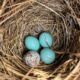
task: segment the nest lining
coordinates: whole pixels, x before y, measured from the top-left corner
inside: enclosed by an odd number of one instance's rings
[[[79,25],[75,17],[75,20],[71,12],[68,8],[64,1],[58,1],[52,0],[50,1],[44,0],[44,2],[40,1],[41,4],[40,5],[38,1],[36,4],[36,2],[30,6],[26,7],[25,5],[22,6],[26,8],[20,11],[20,12],[9,19],[2,24],[1,26],[5,29],[3,33],[4,33],[3,37],[3,41],[1,42],[0,55],[1,53],[0,58],[1,62],[0,63],[2,66],[0,67],[1,69],[1,75],[3,75],[5,73],[10,79],[13,78],[14,80],[17,79],[21,79],[23,76],[23,80],[27,78],[27,79],[31,80],[35,80],[39,79],[44,80],[52,79],[50,80],[56,79],[54,80],[61,79],[70,80],[65,77],[68,77],[71,71],[75,69],[78,62],[80,64],[79,60],[80,59],[75,56],[71,54],[76,53],[80,51],[79,46],[80,42],[79,41],[79,34],[80,34],[78,29],[79,27]],[[22,55],[24,51],[24,47],[23,42],[25,36],[27,35],[31,35],[38,36],[39,33],[43,31],[47,31],[51,33],[55,40],[55,44],[52,47],[58,55],[58,57],[54,64],[48,65],[40,64],[37,68],[33,69],[33,67],[31,70],[29,66],[25,65],[22,59]],[[59,16],[55,13],[56,11],[60,16]],[[49,10],[52,9],[55,11],[55,12],[52,11]],[[26,74],[25,76],[26,72],[27,73],[27,77],[26,78]],[[55,1],[55,4],[51,4],[54,3]],[[6,77],[3,78],[6,79]],[[65,11],[66,9],[66,13]],[[42,5],[43,4],[45,5]],[[55,5],[56,4],[58,5]]]

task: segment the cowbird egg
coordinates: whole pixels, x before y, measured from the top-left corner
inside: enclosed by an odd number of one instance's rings
[[[29,36],[25,38],[25,47],[30,50],[37,51],[40,47],[39,41],[36,37],[32,36]]]
[[[56,56],[54,51],[48,48],[43,48],[45,49],[41,50],[40,55],[41,61],[45,63],[46,64],[50,64],[54,62]]]
[[[53,39],[50,33],[46,32],[44,32],[40,35],[39,40],[39,41],[42,47],[51,47],[52,45]]]
[[[26,53],[23,58],[25,63],[29,66],[32,67],[37,67],[38,66],[40,62],[40,58],[39,53],[38,53],[35,51],[30,51]]]

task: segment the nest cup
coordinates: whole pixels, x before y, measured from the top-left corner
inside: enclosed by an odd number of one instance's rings
[[[0,72],[3,76],[4,73],[8,76],[7,79],[12,79],[14,78],[15,80],[20,79],[27,80],[25,79],[34,80],[32,79],[36,80],[40,78],[41,80],[45,80],[52,79],[58,80],[57,79],[58,74],[60,74],[59,78],[62,80],[62,79],[66,79],[66,78],[70,73],[74,68],[75,70],[76,64],[77,64],[79,59],[75,56],[74,57],[73,53],[77,53],[77,51],[80,51],[79,46],[79,35],[80,33],[78,29],[79,27],[79,25],[76,19],[74,21],[74,18],[71,13],[68,7],[64,1],[60,1],[58,2],[54,0],[47,1],[45,0],[44,1],[40,0],[39,2],[37,1],[38,2],[33,1],[28,3],[28,6],[25,5],[27,4],[22,5],[22,7],[23,9],[13,16],[11,17],[3,23],[2,22],[1,27],[3,27],[5,29],[4,34],[3,42],[1,42],[1,53],[0,58],[1,62],[0,63],[2,66],[3,67],[0,67],[1,72]],[[40,63],[40,65],[34,69],[32,69],[24,63],[22,58],[24,53],[28,51],[29,50],[25,50],[24,43],[24,37],[29,35],[36,36],[38,39],[38,35],[42,33],[43,32],[48,32],[52,35],[54,39],[54,43],[51,48],[56,52],[57,56],[56,60],[53,64],[49,65],[46,65],[42,63]],[[10,16],[12,15],[10,14],[9,13],[7,17],[7,14],[5,18]],[[56,5],[54,4],[58,4],[58,6],[54,6]],[[26,73],[28,77],[24,77],[26,76]],[[53,3],[54,5],[50,5]],[[64,68],[65,70],[65,71],[63,70]],[[60,8],[58,7],[61,6]],[[73,68],[70,67],[72,66]],[[74,63],[74,67],[73,65]],[[42,74],[43,72],[43,76]],[[67,70],[68,69],[70,70]],[[33,71],[30,71],[31,70]],[[40,77],[39,76],[40,74]]]

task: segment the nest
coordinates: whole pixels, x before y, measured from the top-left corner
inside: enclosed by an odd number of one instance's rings
[[[43,0],[36,0],[38,1],[32,0],[22,0],[24,1],[18,0],[1,0],[0,3],[1,7],[0,12],[0,80],[79,80],[80,78],[80,72],[79,74],[80,68],[80,8],[79,10],[80,5],[80,1],[78,0]],[[37,67],[35,68],[31,68],[24,63],[22,57],[22,55],[25,51],[23,41],[25,36],[28,35],[32,35],[37,36],[43,31],[47,31],[51,33],[54,38],[54,40],[55,44],[53,44],[52,49],[56,52],[57,56],[57,58],[55,62],[53,64],[49,65],[41,64]]]

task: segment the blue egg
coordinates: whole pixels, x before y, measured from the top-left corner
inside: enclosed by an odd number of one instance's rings
[[[39,42],[37,38],[33,36],[29,36],[25,38],[25,47],[30,50],[37,51],[40,47],[40,46]]]
[[[50,33],[46,32],[44,32],[40,35],[39,40],[39,41],[42,47],[51,47],[53,42],[53,39]]]
[[[52,50],[48,48],[44,48],[40,53],[40,55],[41,61],[45,63],[46,64],[50,64],[54,62],[56,57],[55,52]]]

